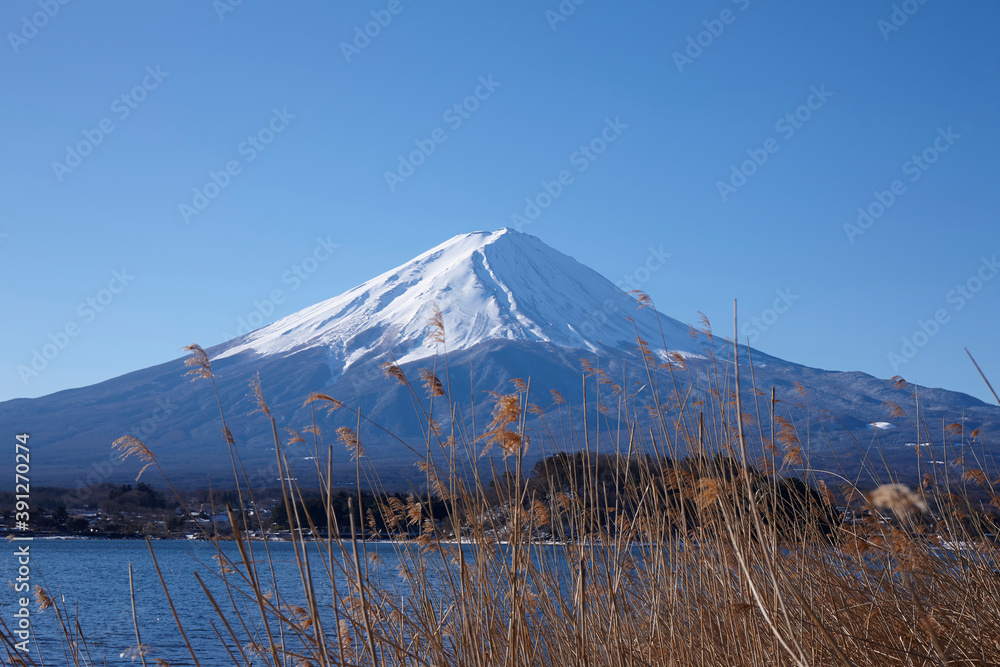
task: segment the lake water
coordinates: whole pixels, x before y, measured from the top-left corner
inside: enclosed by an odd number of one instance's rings
[[[16,547],[29,543],[32,560],[31,585],[41,584],[53,598],[65,599],[71,613],[77,613],[95,664],[116,665],[139,664],[119,655],[129,647],[136,645],[129,594],[128,567],[132,563],[137,614],[142,643],[155,649],[146,659],[163,658],[173,665],[193,664],[178,632],[146,543],[140,540],[77,540],[37,539],[31,542],[5,542],[6,554],[0,552],[0,568],[4,581],[14,582],[17,576]],[[225,587],[216,575],[220,571],[212,557],[217,554],[214,544],[202,541],[155,541],[152,545],[180,618],[202,666],[232,664],[210,624],[211,620],[225,632],[193,573],[197,571],[225,610]],[[31,641],[33,654],[37,645],[46,666],[66,664],[54,609],[39,612],[33,600],[30,609],[34,635]],[[287,603],[304,605],[304,596],[292,544],[287,542],[269,542],[279,590]],[[367,543],[368,553],[377,552],[382,563],[369,565],[383,587],[405,597],[409,591],[398,569],[397,545],[389,543]],[[333,595],[317,549],[310,549],[311,569],[317,583],[317,600],[321,606],[332,602]],[[9,588],[0,599],[0,616],[10,628],[20,594]],[[268,571],[263,544],[254,542],[255,557],[263,573]],[[240,561],[235,543],[223,543],[223,551],[236,562]],[[259,615],[252,606],[245,619],[259,622]],[[323,622],[328,634],[333,626],[332,616]]]
[[[121,653],[136,644],[129,593],[128,567],[133,566],[136,609],[142,642],[155,650],[146,656],[151,667],[155,658],[165,659],[172,665],[193,665],[173,619],[145,541],[139,540],[81,540],[37,539],[31,542],[4,542],[6,553],[0,552],[0,573],[5,581],[14,582],[18,575],[17,548],[29,543],[32,558],[31,585],[39,584],[80,620],[94,665],[139,665]],[[234,664],[211,626],[213,622],[232,644],[193,573],[197,571],[233,624],[238,618],[232,610],[215,560],[216,546],[208,541],[153,541],[153,548],[182,623],[202,665],[206,667]],[[410,590],[400,571],[400,550],[416,548],[392,543],[358,543],[358,549],[379,555],[377,559],[366,559],[370,579],[399,600],[409,600]],[[33,654],[39,650],[45,665],[71,665],[66,659],[54,609],[39,612],[34,600],[30,606],[34,635],[30,641]],[[283,603],[306,605],[292,543],[268,542]],[[329,607],[334,598],[318,547],[311,546],[310,562],[324,629],[329,637],[334,628],[333,615]],[[561,545],[532,545],[536,565],[540,556],[557,571],[562,595],[572,595],[572,576]],[[10,587],[0,598],[0,619],[11,628],[19,594]],[[254,554],[262,577],[270,577],[262,542],[253,542]],[[250,626],[259,625],[259,614],[251,600],[240,617]],[[241,562],[236,544],[223,541],[222,550],[232,561]],[[651,548],[632,545],[627,548],[637,564]],[[339,592],[346,593],[342,572],[336,574]],[[473,560],[472,547],[463,547],[468,561]],[[427,576],[432,589],[437,584],[432,571]],[[941,558],[955,558],[952,552],[941,552]],[[340,562],[340,549],[334,546],[335,559]],[[269,581],[263,588],[273,588]]]

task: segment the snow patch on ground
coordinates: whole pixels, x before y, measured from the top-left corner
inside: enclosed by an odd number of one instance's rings
[[[867,427],[878,430],[883,430],[895,428],[895,426],[891,423],[878,421],[880,422],[871,422]]]

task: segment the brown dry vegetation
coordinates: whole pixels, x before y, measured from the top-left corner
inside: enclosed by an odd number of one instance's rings
[[[997,504],[995,484],[980,467],[969,467],[959,479],[942,478],[931,469],[915,490],[889,484],[866,495],[836,471],[812,471],[808,451],[773,395],[753,388],[754,403],[743,405],[739,389],[752,365],[712,359],[709,386],[698,387],[679,356],[673,364],[657,364],[646,340],[638,343],[648,363],[650,406],[640,404],[594,365],[584,363],[583,378],[600,396],[599,409],[609,427],[579,455],[545,458],[541,483],[522,468],[527,447],[554,446],[547,415],[566,409],[557,393],[548,411],[532,404],[530,383],[516,380],[508,392],[495,393],[495,408],[484,428],[455,424],[446,433],[434,418],[453,405],[446,382],[425,370],[416,386],[393,363],[383,366],[388,379],[408,386],[427,426],[418,473],[429,492],[375,507],[356,507],[348,525],[313,526],[305,512],[293,531],[301,588],[276,592],[268,541],[246,540],[255,501],[233,439],[224,427],[242,507],[231,508],[239,557],[230,559],[219,549],[211,576],[224,577],[229,595],[215,598],[203,584],[206,622],[212,621],[235,665],[1000,665],[1000,577],[998,567],[995,515],[975,509],[968,500],[973,487]],[[253,385],[259,408],[270,424],[283,477],[289,477],[282,447],[293,438],[315,441],[317,486],[331,494],[331,447],[346,447],[354,457],[358,483],[379,490],[378,473],[365,465],[362,415],[326,445],[316,424],[285,438],[275,425],[259,383]],[[377,554],[364,541],[336,538],[343,528],[358,534],[362,524],[387,526],[412,594],[404,600],[379,586]],[[38,590],[38,603],[59,614],[69,657],[78,665],[97,664],[68,607]],[[488,479],[462,464],[492,450],[505,454]],[[133,439],[122,439],[115,447],[158,469],[154,450]],[[210,362],[199,347],[191,346],[194,378],[214,383]],[[177,643],[185,643],[195,664],[209,665],[200,646],[192,646],[176,613]],[[352,409],[319,393],[308,398],[315,411]],[[286,507],[301,505],[304,497],[295,483],[282,488]],[[545,428],[528,443],[527,415],[540,415]],[[146,664],[139,623],[129,655]],[[432,501],[448,508],[446,521],[433,521],[427,508]],[[331,590],[334,604],[319,605],[315,592]],[[849,507],[858,521],[846,521],[833,505]],[[323,555],[322,578],[314,575],[316,553]],[[944,437],[981,438],[945,429]],[[433,333],[445,342],[443,326],[436,320]],[[5,631],[7,658],[16,657]],[[810,485],[788,482],[792,472]]]

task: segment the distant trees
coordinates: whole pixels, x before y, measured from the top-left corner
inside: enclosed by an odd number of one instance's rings
[[[399,493],[375,495],[364,491],[360,496],[355,492],[340,491],[332,493],[329,498],[329,508],[320,493],[313,491],[303,492],[301,501],[296,500],[297,526],[308,530],[309,520],[321,532],[326,530],[328,525],[328,508],[332,515],[334,529],[344,535],[349,535],[353,511],[355,532],[358,537],[386,536],[400,532],[417,531],[425,519],[441,521],[448,517],[448,509],[444,501],[435,498],[429,505],[425,499]],[[391,530],[387,523],[387,513],[391,514],[390,505],[412,507],[415,502],[419,505],[416,521],[412,515],[400,523],[389,519],[393,525]],[[271,515],[271,529],[289,530],[289,513],[283,498],[278,503]]]
[[[111,489],[106,500],[102,501],[99,506],[101,511],[107,514],[132,513],[144,512],[155,509],[162,509],[166,507],[166,503],[163,494],[146,483],[140,482],[134,487],[130,484],[125,484]]]
[[[297,520],[300,525],[307,526],[310,521],[318,528],[325,528],[327,524],[327,510],[322,498],[317,494],[309,494],[304,497],[301,503],[296,503]],[[289,529],[289,512],[283,499],[281,500],[271,515],[271,524],[273,528],[285,530]],[[336,503],[333,510],[336,516],[340,503]],[[340,493],[344,500],[344,505],[346,508],[346,493]],[[332,500],[342,500],[337,496],[333,496]]]
[[[75,533],[84,533],[89,531],[90,524],[87,519],[79,517],[73,517],[66,520],[65,526],[68,531]]]
[[[59,505],[53,512],[52,516],[53,522],[57,525],[64,525],[68,517],[67,511],[65,505]]]
[[[523,482],[526,502],[540,502],[553,510],[556,516],[565,514],[565,508],[570,501],[590,517],[589,523],[573,522],[573,531],[612,530],[624,519],[634,519],[636,512],[643,511],[647,520],[651,510],[661,515],[661,524],[676,532],[712,531],[718,517],[717,499],[725,499],[727,506],[749,519],[751,493],[757,515],[764,525],[771,527],[779,539],[789,539],[806,526],[822,535],[830,534],[839,522],[838,512],[814,489],[797,477],[767,476],[729,456],[691,457],[676,461],[666,457],[629,457],[580,453],[559,453],[539,461]],[[504,478],[497,483],[511,488],[511,480]],[[511,497],[511,492],[497,491],[500,498]]]

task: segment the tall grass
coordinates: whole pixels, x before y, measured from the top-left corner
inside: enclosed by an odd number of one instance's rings
[[[810,453],[771,388],[755,387],[750,359],[715,357],[694,370],[679,355],[662,365],[646,340],[638,340],[649,378],[642,402],[589,362],[582,369],[589,403],[572,412],[557,393],[548,409],[537,406],[528,380],[494,389],[494,408],[487,424],[463,423],[447,386],[433,370],[423,370],[416,385],[396,364],[383,365],[388,381],[405,385],[423,422],[425,442],[407,445],[419,458],[420,493],[365,506],[360,489],[382,490],[377,471],[367,464],[364,433],[376,428],[333,396],[312,394],[313,423],[284,437],[274,421],[259,381],[252,384],[258,408],[270,425],[292,536],[299,587],[281,591],[269,539],[247,539],[252,530],[267,534],[234,439],[224,430],[241,506],[227,507],[238,556],[230,557],[217,540],[216,563],[197,576],[204,593],[204,621],[216,629],[218,646],[191,645],[151,546],[150,551],[177,628],[177,645],[185,645],[194,665],[216,664],[220,651],[240,665],[1000,665],[1000,579],[997,556],[997,516],[974,508],[973,490],[1000,506],[984,467],[969,467],[958,477],[934,468],[913,489],[892,482],[867,493],[842,471],[813,469]],[[315,446],[315,483],[330,509],[333,490],[333,447],[345,447],[353,456],[359,496],[344,527],[330,510],[322,527],[304,510],[303,470],[291,474],[285,448],[305,439]],[[39,604],[59,615],[67,665],[98,665],[71,610],[39,588]],[[404,590],[382,584],[378,552],[357,536],[392,538]],[[548,457],[528,471],[528,452],[551,454],[572,446],[565,422],[590,421],[579,454]],[[324,438],[316,414],[344,410],[356,425],[339,427],[332,443]],[[201,348],[191,345],[194,377],[215,384],[210,362]],[[132,438],[115,446],[158,468],[154,451]],[[11,664],[44,664],[14,650],[6,627],[2,641]],[[942,447],[954,438],[982,438],[955,425],[942,426]],[[138,623],[135,644],[122,652],[147,664]],[[222,581],[225,595],[213,594],[201,575]],[[446,342],[439,317],[431,333]],[[329,592],[333,602],[321,605],[318,591]],[[893,482],[891,469],[870,472]],[[437,420],[447,413],[447,433]],[[431,506],[445,509],[435,520]]]

